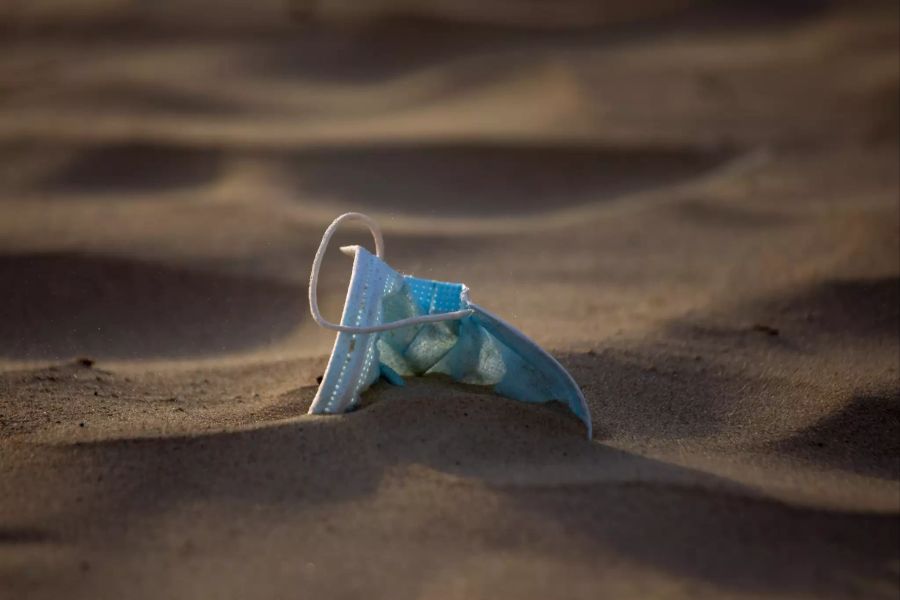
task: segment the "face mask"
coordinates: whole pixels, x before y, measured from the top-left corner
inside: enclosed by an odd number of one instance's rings
[[[361,393],[381,377],[396,385],[403,385],[403,377],[442,373],[462,383],[490,386],[499,394],[517,400],[539,403],[561,401],[586,425],[589,439],[592,434],[591,418],[583,394],[568,372],[550,355],[514,327],[469,300],[467,287],[462,284],[422,279],[398,273],[383,261],[384,245],[379,227],[372,219],[359,213],[348,213],[338,217],[326,230],[313,262],[309,291],[309,299],[312,316],[319,325],[338,332],[329,362],[309,414],[341,413],[356,407]],[[340,325],[332,323],[320,316],[317,300],[317,284],[322,261],[331,238],[339,225],[345,220],[361,220],[369,227],[375,240],[376,256],[361,246],[342,247],[341,251],[355,259]]]

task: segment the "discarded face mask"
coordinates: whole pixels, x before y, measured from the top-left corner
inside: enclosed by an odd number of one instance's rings
[[[313,262],[309,290],[311,315],[319,325],[338,332],[329,362],[309,414],[341,413],[356,407],[362,393],[381,376],[394,385],[403,385],[403,377],[440,373],[467,384],[491,386],[498,394],[521,401],[540,403],[552,401],[563,402],[586,426],[589,439],[592,434],[591,418],[583,395],[571,376],[554,358],[514,327],[469,300],[467,287],[462,284],[422,279],[398,273],[383,261],[384,246],[380,228],[371,218],[359,213],[346,213],[335,219],[325,232]],[[368,226],[375,240],[376,256],[360,246],[343,246],[340,251],[355,258],[340,325],[329,322],[319,312],[317,298],[318,276],[327,246],[338,226],[346,220],[361,220]]]

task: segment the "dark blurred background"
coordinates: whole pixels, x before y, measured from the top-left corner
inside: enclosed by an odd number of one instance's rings
[[[648,241],[656,239],[661,255],[694,238],[724,254],[718,237],[729,228],[760,224],[753,210],[799,198],[827,204],[843,189],[896,190],[894,162],[898,125],[897,5],[893,2],[705,2],[697,0],[598,1],[313,0],[6,0],[0,11],[0,276],[19,283],[4,312],[29,316],[2,323],[6,356],[57,356],[81,350],[127,356],[146,352],[108,332],[147,323],[142,335],[152,355],[205,353],[263,342],[298,327],[309,263],[322,228],[339,212],[368,211],[388,226],[391,262],[405,271],[464,281],[511,305],[511,312],[539,332],[535,313],[548,291],[538,286],[506,299],[503,289],[522,279],[519,270],[542,263],[543,282],[563,281],[601,298],[600,284],[632,271],[635,279],[684,285],[720,267],[696,264],[689,275],[660,265]],[[639,207],[677,198],[684,202],[684,214],[709,226],[708,233],[665,240],[670,224],[653,222],[650,208],[634,221],[647,231],[591,238],[591,229],[562,234],[574,244],[565,250],[543,228],[578,226],[624,206]],[[341,305],[346,267],[337,257],[326,269],[325,305],[333,316]],[[541,248],[527,265],[503,257],[514,238],[526,248]],[[241,335],[220,335],[222,320],[247,327]],[[305,332],[320,341],[316,353],[327,348],[327,334]],[[208,311],[209,289],[223,305]],[[193,317],[168,317],[187,305]],[[108,331],[94,334],[98,317]]]

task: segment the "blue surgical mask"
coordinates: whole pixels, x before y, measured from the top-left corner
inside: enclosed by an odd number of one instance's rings
[[[441,373],[463,383],[491,386],[498,394],[521,401],[540,403],[552,401],[562,402],[586,425],[589,439],[593,433],[590,413],[582,393],[570,374],[549,354],[511,325],[469,300],[466,285],[418,278],[398,273],[383,261],[384,245],[379,227],[372,219],[359,213],[348,213],[338,217],[326,230],[314,260],[310,279],[309,298],[312,315],[319,325],[338,332],[328,365],[309,412],[313,414],[342,413],[355,407],[362,393],[381,376],[396,385],[403,385],[403,377]],[[345,220],[362,220],[375,237],[376,256],[361,246],[342,247],[341,251],[355,259],[340,325],[332,323],[320,316],[317,300],[317,286],[320,267],[330,240],[339,225]]]

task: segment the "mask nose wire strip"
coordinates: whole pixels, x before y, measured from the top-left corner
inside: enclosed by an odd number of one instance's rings
[[[439,314],[422,315],[373,326],[365,327],[346,326],[330,322],[323,317],[319,310],[317,298],[317,290],[320,268],[326,251],[332,237],[340,224],[347,220],[359,220],[364,222],[372,234],[375,241],[377,258],[384,259],[384,247],[382,234],[379,226],[373,219],[361,213],[350,212],[338,216],[329,226],[324,233],[313,262],[309,285],[309,303],[311,313],[314,319],[321,327],[339,332],[363,334],[382,332],[412,325],[460,319],[475,313],[473,309],[465,309],[457,311]]]

